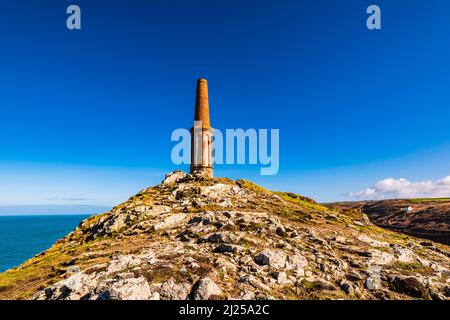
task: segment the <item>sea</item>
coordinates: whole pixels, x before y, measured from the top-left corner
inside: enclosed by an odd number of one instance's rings
[[[62,238],[77,227],[80,222],[89,217],[89,215],[22,215],[20,216],[0,216],[0,272],[4,271],[17,266],[41,252],[51,247],[58,239]]]

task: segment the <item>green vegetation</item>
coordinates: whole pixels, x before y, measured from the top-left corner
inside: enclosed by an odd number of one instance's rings
[[[414,203],[418,203],[435,202],[443,202],[450,201],[450,198],[415,198],[413,199],[409,199],[410,202]]]
[[[83,221],[82,221],[80,225],[83,227],[88,227],[89,225],[98,223],[100,220],[101,219],[109,214],[111,212],[106,212],[96,215],[94,215],[88,218]]]
[[[269,193],[270,191],[254,183],[244,179],[239,179],[241,180],[237,180],[236,183],[239,187],[250,190],[256,192],[260,192]]]
[[[291,221],[295,221],[303,223],[309,223],[313,218],[313,216],[311,214],[299,211],[294,211],[294,212],[286,210],[282,211],[280,211],[275,214],[280,215],[278,216],[282,217]]]
[[[228,185],[234,185],[235,183],[232,179],[220,177],[215,178],[211,179],[216,183],[220,183]]]
[[[330,211],[328,208],[319,204],[314,200],[304,196],[289,192],[281,192],[277,191],[273,192],[262,187],[254,183],[244,179],[236,180],[236,184],[242,188],[253,191],[254,192],[270,194],[276,194],[284,200],[299,206],[301,210],[282,210],[276,213],[290,220],[297,220],[302,222],[306,222],[312,218],[311,213],[322,213]]]
[[[292,199],[299,200],[303,202],[308,202],[308,203],[317,205],[318,203],[314,200],[305,196],[300,195],[290,192],[282,192],[274,191],[274,193],[286,198]]]
[[[298,195],[293,193],[279,192],[273,192],[285,200],[288,201],[292,202],[298,205],[312,213],[321,213],[329,211],[329,209],[323,206],[318,204],[313,200],[303,196]]]
[[[393,267],[397,269],[400,269],[405,271],[416,272],[423,271],[424,269],[424,267],[418,262],[412,262],[408,263],[397,261],[393,263]]]

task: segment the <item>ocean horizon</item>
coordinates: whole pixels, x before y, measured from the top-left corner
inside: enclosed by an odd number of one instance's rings
[[[0,273],[18,266],[27,260],[51,247],[58,239],[62,238],[77,227],[79,223],[90,216],[90,214],[38,214],[34,215],[30,214],[25,215],[9,214],[0,215]]]

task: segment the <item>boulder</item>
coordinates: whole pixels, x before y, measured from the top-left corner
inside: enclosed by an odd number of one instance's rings
[[[322,290],[329,291],[333,291],[337,289],[332,283],[324,279],[316,279],[313,283],[314,289],[322,291]]]
[[[381,288],[381,281],[380,277],[376,275],[372,275],[366,279],[365,285],[368,290],[377,290]]]
[[[253,300],[255,299],[255,295],[252,291],[248,290],[243,290],[239,295],[238,299],[243,300]]]
[[[211,243],[221,243],[234,244],[239,242],[240,238],[240,237],[229,232],[218,232],[213,234],[208,237],[207,241]]]
[[[191,286],[190,285],[186,283],[178,284],[172,278],[169,279],[160,286],[159,292],[161,299],[162,300],[186,300],[189,294]]]
[[[75,265],[71,265],[66,268],[66,272],[69,274],[75,274],[80,272],[80,267]]]
[[[47,288],[43,291],[39,292],[34,298],[37,300],[79,300],[93,291],[97,284],[93,276],[87,275],[83,273],[77,273],[66,279],[59,282],[51,287]]]
[[[237,246],[229,244],[222,243],[213,250],[213,252],[218,253],[235,253],[242,250],[241,249],[241,248]]]
[[[291,232],[290,232],[289,236],[292,238],[296,238],[299,237],[299,233],[295,230]]]
[[[402,293],[415,298],[427,299],[431,298],[429,293],[426,287],[415,277],[394,276],[390,278],[390,289],[399,293]]]
[[[359,236],[358,235],[357,239],[370,245],[374,247],[389,247],[390,245],[389,243],[382,241],[376,240],[364,234],[363,234]]]
[[[370,264],[377,265],[388,265],[394,262],[396,260],[395,259],[394,255],[390,254],[390,253],[374,249],[369,251],[370,255]]]
[[[278,228],[277,226],[276,233],[277,235],[281,237],[286,237],[287,235],[287,233],[284,227],[280,226]]]
[[[276,269],[280,269],[285,267],[286,261],[286,254],[282,251],[277,250],[265,249],[257,255],[255,256],[254,260],[257,264],[262,265],[268,265]]]
[[[138,277],[140,278],[123,279],[116,282],[111,286],[111,288],[99,295],[98,299],[101,300],[149,300],[153,295],[147,282],[144,277]]]
[[[362,213],[360,220],[359,218],[359,222],[360,222],[362,226],[368,226],[372,225],[372,224],[368,216],[366,215],[368,214]]]
[[[381,266],[377,265],[370,265],[367,271],[368,275],[370,276],[366,279],[365,284],[366,288],[370,290],[376,290],[380,289],[382,284],[381,279],[381,270],[382,270]]]
[[[286,272],[275,271],[272,275],[278,284],[282,285],[287,283],[288,281]]]
[[[354,293],[354,289],[353,285],[348,282],[344,280],[341,280],[339,284],[340,288],[347,294],[352,294]]]
[[[220,297],[222,295],[222,291],[220,287],[212,280],[208,277],[204,277],[198,281],[194,287],[193,292],[193,299],[196,300],[208,300],[216,298],[216,299]]]
[[[305,272],[304,269],[308,264],[308,262],[306,258],[302,255],[298,253],[288,257],[286,264],[286,270],[293,270],[296,275],[302,277],[300,276],[304,276]]]
[[[183,179],[187,176],[187,174],[179,170],[175,170],[175,171],[165,175],[165,179],[162,181],[162,185],[165,186],[169,186],[174,184]]]
[[[153,230],[156,230],[154,231],[170,228],[174,226],[182,223],[187,219],[187,215],[183,213],[178,213],[180,214],[174,214],[166,216],[163,220],[153,225]]]
[[[446,297],[450,297],[450,286],[445,286],[444,291],[444,293]]]
[[[358,272],[354,271],[355,272],[347,273],[345,276],[346,279],[350,281],[359,281],[363,279],[361,275]]]
[[[397,260],[404,263],[409,263],[413,262],[417,260],[417,256],[409,249],[407,248],[403,248],[399,246],[394,246],[393,251],[396,256]]]
[[[430,291],[431,298],[434,300],[440,301],[444,301],[447,300],[447,299],[444,294],[442,294],[439,292],[434,291]]]

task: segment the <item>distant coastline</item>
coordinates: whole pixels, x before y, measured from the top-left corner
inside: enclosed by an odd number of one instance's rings
[[[92,215],[97,214],[108,211],[112,208],[108,206],[90,205],[0,205],[0,216],[29,216],[52,215]]]

